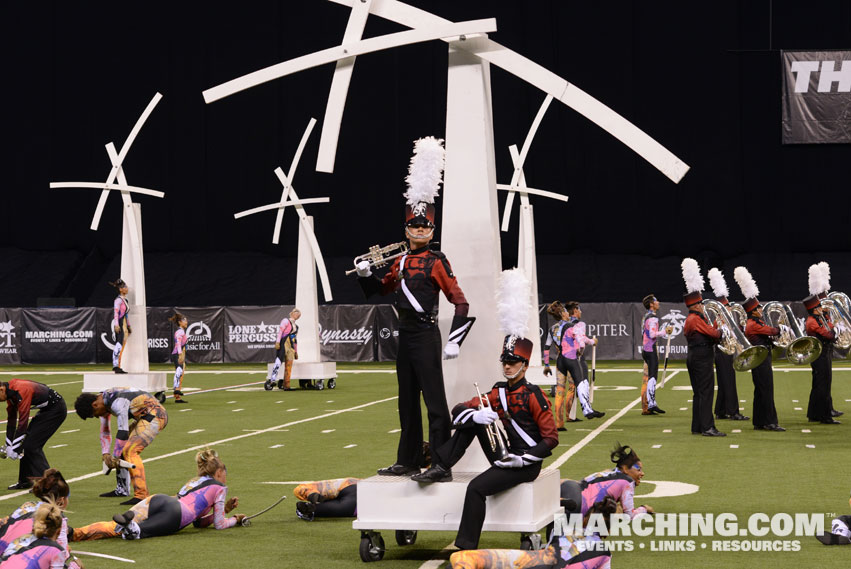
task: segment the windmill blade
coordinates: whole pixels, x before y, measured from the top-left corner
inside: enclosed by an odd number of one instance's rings
[[[513,187],[509,185],[497,184],[497,189],[500,190],[512,192],[517,192],[541,196],[554,199],[565,202],[569,201],[569,196],[548,191],[523,186],[522,189],[517,187]]]
[[[266,205],[257,207],[234,214],[234,218],[237,219],[261,212],[284,208],[289,206],[314,204],[330,202],[330,198],[324,197],[322,198],[311,198],[295,200],[289,200],[282,202],[276,202]]]
[[[72,188],[88,188],[101,189],[106,192],[113,191],[123,191],[141,194],[159,198],[163,198],[165,194],[164,192],[141,187],[122,184],[112,184],[106,189],[104,182],[53,182],[48,186],[53,189]]]
[[[286,175],[280,167],[275,170],[276,175],[282,183],[283,187],[281,198],[281,202],[285,201],[289,192],[292,179],[293,179],[303,151],[316,122],[315,118],[311,118],[303,134],[290,166],[289,175]],[[279,209],[276,216],[276,220],[273,232],[273,244],[279,244],[280,234],[284,212],[284,209]]]

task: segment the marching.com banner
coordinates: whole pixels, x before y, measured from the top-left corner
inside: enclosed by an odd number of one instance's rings
[[[783,78],[782,111],[782,144],[839,143],[851,142],[851,69],[851,51],[782,51]]]

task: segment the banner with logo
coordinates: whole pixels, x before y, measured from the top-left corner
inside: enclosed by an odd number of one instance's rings
[[[21,363],[96,363],[96,308],[58,309],[21,309],[21,327],[23,331],[21,346]]]
[[[374,317],[375,321],[374,328],[376,332],[376,339],[375,343],[376,347],[375,357],[376,361],[395,361],[397,356],[399,327],[398,317],[394,307],[391,305],[374,305],[375,310]]]
[[[632,315],[634,309],[631,303],[584,303],[580,305],[582,313],[581,319],[586,325],[586,336],[598,338],[597,359],[630,359],[633,353],[634,337],[634,327]],[[545,305],[540,307],[542,324],[549,330],[555,323],[553,317],[547,314]],[[548,338],[542,331],[542,351]],[[553,358],[557,351],[554,347],[550,352]],[[590,361],[590,350],[585,357]]]
[[[682,360],[686,359],[688,351],[687,343],[683,334],[683,327],[689,310],[681,303],[661,303],[657,313],[660,327],[664,328],[669,325],[673,328],[670,346],[670,360]],[[642,341],[642,321],[646,311],[641,304],[636,304],[633,313],[633,324],[635,331],[635,341],[633,353],[630,359],[641,359]],[[660,363],[664,361],[667,338],[659,337],[656,342]]]
[[[21,364],[21,308],[0,308],[0,365]]]
[[[851,104],[851,51],[783,51],[782,144],[821,143],[851,143],[851,120],[847,112]]]
[[[275,345],[280,322],[292,311],[293,306],[243,306],[241,307],[226,307],[224,311],[224,357],[226,362],[272,362],[275,357]]]
[[[147,307],[147,324],[149,361],[152,363],[165,363],[170,361],[170,357],[173,347],[173,338],[177,325],[168,320],[174,313],[174,309],[170,308],[156,307]]]
[[[319,307],[319,319],[320,351],[323,361],[374,361],[375,356],[374,339],[374,316],[375,307],[371,305],[328,305]]]
[[[186,316],[189,324],[186,331],[188,338],[186,349],[186,362],[191,363],[223,363],[224,314],[226,310],[222,307],[192,308],[182,308],[178,307],[174,309]]]

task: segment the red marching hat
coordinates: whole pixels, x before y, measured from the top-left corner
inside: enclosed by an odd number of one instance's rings
[[[814,295],[809,295],[802,300],[805,308],[806,309],[811,312],[820,306],[820,300],[818,296]]]

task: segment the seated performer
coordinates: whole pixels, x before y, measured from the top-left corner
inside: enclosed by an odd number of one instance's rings
[[[101,425],[100,434],[103,462],[110,468],[116,468],[117,487],[114,491],[101,494],[101,497],[128,496],[131,479],[135,495],[121,505],[134,505],[148,496],[144,467],[140,454],[167,425],[168,417],[165,409],[153,396],[140,390],[116,387],[108,389],[99,394],[82,393],[75,402],[75,411],[82,420],[93,417],[99,417]],[[117,417],[117,429],[115,446],[111,454],[110,413]],[[118,460],[122,458],[135,466],[131,469],[119,468]],[[135,422],[130,426],[129,417],[135,418]]]
[[[549,567],[569,569],[611,569],[611,553],[603,544],[601,535],[596,532],[589,533],[580,532],[572,535],[553,536],[549,545],[541,550],[524,550],[494,549],[459,551],[452,554],[450,558],[450,569],[491,569],[514,568],[542,569]],[[617,504],[611,497],[607,497],[593,505],[583,519],[583,527],[588,526],[591,516],[600,515],[607,530],[610,523],[610,515],[617,513]]]
[[[572,420],[568,418],[569,412],[573,404],[575,392],[575,385],[573,375],[568,374],[567,362],[561,351],[563,335],[570,317],[564,305],[559,301],[555,301],[547,307],[547,312],[557,320],[548,332],[543,354],[544,375],[548,376],[552,373],[549,362],[549,354],[551,345],[555,346],[557,352],[556,367],[556,377],[554,413],[558,431],[565,431],[564,422],[582,421],[578,418]]]
[[[213,525],[216,529],[226,529],[241,525],[244,515],[238,514],[229,518],[224,517],[239,504],[238,498],[234,497],[226,500],[227,490],[227,469],[214,450],[206,449],[196,454],[197,476],[184,484],[175,497],[162,494],[156,494],[145,499],[123,514],[116,514],[111,522],[97,522],[74,530],[72,541],[83,541],[119,537],[130,540],[167,535],[177,532],[192,523],[197,529]]]
[[[64,559],[68,560],[69,569],[79,567],[68,548],[67,527],[67,520],[63,511],[68,507],[70,488],[59,471],[51,468],[45,471],[43,476],[34,480],[32,492],[39,501],[27,501],[14,511],[10,516],[0,519],[0,552],[5,551],[10,543],[23,536],[33,533],[34,523],[34,516],[40,507],[48,502],[56,504],[62,512],[61,531],[55,540],[62,548],[64,552]]]
[[[182,385],[182,379],[184,375],[185,369],[186,345],[188,341],[186,330],[188,323],[187,317],[177,311],[168,319],[178,327],[174,333],[174,346],[170,359],[175,367],[175,372],[173,380],[173,387],[174,399],[176,404],[184,404],[188,402],[183,398]]]
[[[299,518],[306,521],[312,521],[316,517],[322,518],[341,517],[356,517],[357,503],[357,492],[356,485],[360,479],[354,478],[342,478],[297,485],[293,492],[299,501],[296,505],[296,513]]]
[[[431,447],[433,465],[423,472],[412,476],[412,480],[424,483],[452,481],[451,467],[458,462],[474,439],[478,438],[492,466],[474,478],[468,485],[461,519],[455,545],[462,549],[473,549],[477,548],[486,513],[485,508],[486,497],[536,479],[541,471],[543,461],[558,444],[558,435],[548,400],[538,387],[526,381],[525,374],[533,346],[532,341],[521,336],[527,331],[527,315],[531,306],[528,281],[520,269],[503,272],[500,285],[501,294],[496,306],[503,330],[509,333],[504,340],[501,357],[503,375],[506,381],[499,382],[486,394],[488,406],[477,396],[454,407],[453,412],[455,432],[448,442],[438,448]],[[491,447],[486,429],[493,424],[499,437],[505,432],[508,439],[496,448]],[[506,291],[521,291],[513,295]]]
[[[646,505],[634,506],[634,490],[645,474],[641,460],[631,447],[618,444],[610,455],[611,461],[616,465],[614,469],[591,474],[581,481],[563,480],[561,484],[561,504],[565,509],[565,514],[578,513],[587,514],[592,505],[609,496],[619,503],[624,513],[633,518],[641,514],[654,514],[653,508]]]
[[[851,544],[851,515],[843,515],[832,519],[831,532],[826,534],[821,534],[816,536],[819,541],[826,545],[847,545]],[[851,505],[851,499],[849,499],[849,505]]]
[[[271,374],[267,382],[273,386],[277,382],[278,389],[289,391],[294,389],[290,387],[290,381],[294,360],[298,359],[297,344],[297,340],[298,326],[295,322],[301,317],[301,312],[298,308],[294,308],[287,317],[281,321],[275,346],[276,352],[276,357]],[[284,378],[279,380],[277,378],[282,363],[284,363]]]
[[[670,335],[674,329],[669,325],[662,330],[656,312],[659,307],[659,301],[651,294],[644,297],[642,302],[647,312],[643,318],[642,325],[642,357],[644,361],[644,372],[641,395],[643,415],[663,414],[666,412],[657,406],[655,397],[659,364],[656,342],[663,334]]]
[[[576,386],[576,390],[584,416],[588,419],[603,417],[605,413],[593,409],[590,399],[590,383],[588,379],[588,371],[584,356],[584,350],[587,345],[597,345],[597,338],[587,338],[585,323],[580,321],[582,314],[581,308],[578,302],[572,301],[567,303],[565,307],[570,317],[563,333],[561,345],[561,352],[564,356],[567,368]]]
[[[0,558],[0,569],[64,569],[70,566],[66,562],[66,550],[58,541],[63,531],[63,520],[62,509],[51,499],[38,507],[33,516],[32,533],[23,535],[12,541],[6,548]],[[72,565],[81,566],[74,560]]]

